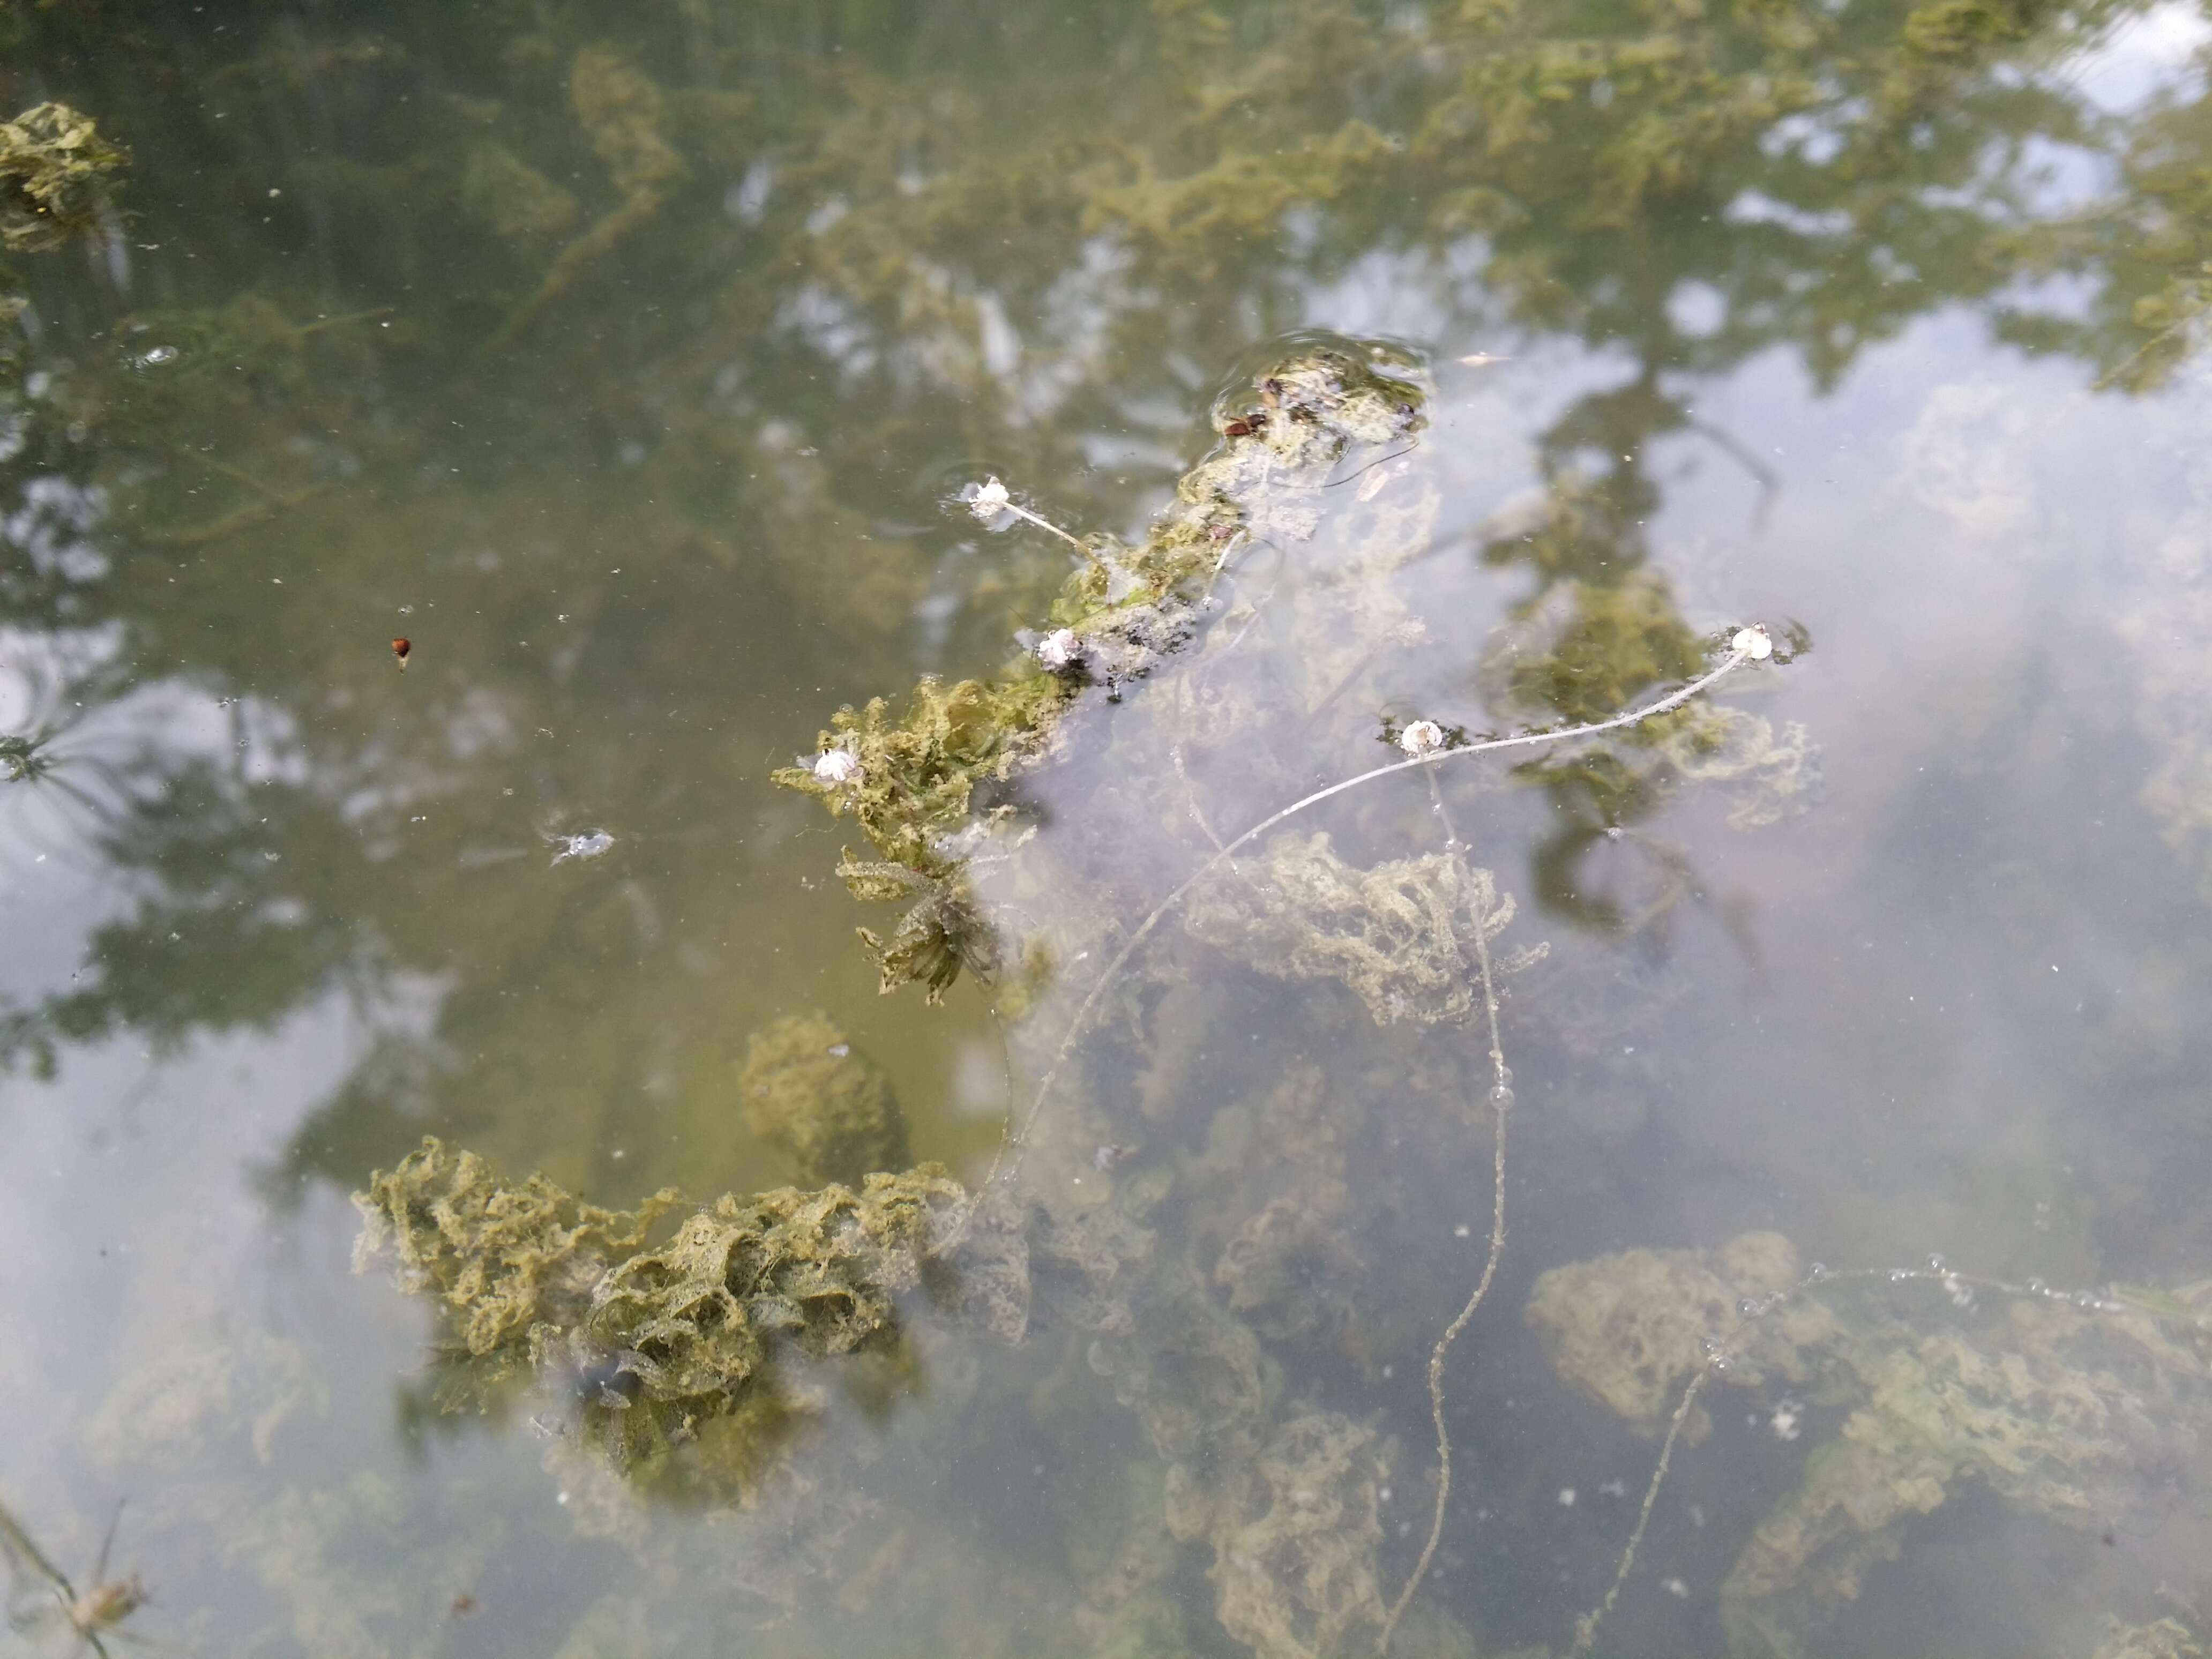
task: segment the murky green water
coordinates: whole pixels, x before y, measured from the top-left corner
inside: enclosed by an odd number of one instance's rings
[[[0,1480],[21,1642],[60,1652],[75,1638],[27,1539],[83,1592],[105,1528],[153,1596],[121,1628],[205,1654],[1363,1654],[1444,1655],[2169,1655],[2212,1641],[2212,360],[2197,355],[2212,252],[2212,21],[2182,4],[154,4],[0,6],[0,116],[58,100],[130,155],[103,174],[36,122],[6,133],[0,500]],[[689,1197],[639,1246],[487,1239],[483,1218],[398,1205],[449,1310],[352,1263],[362,1192],[430,1136],[483,1160],[476,1188],[628,1209],[667,1185]],[[1393,773],[1218,851],[1307,793],[1403,757],[1390,740],[1423,718],[1466,738],[1601,720],[1733,661],[1685,711],[1598,738]],[[1443,1369],[1450,1492],[1415,1593],[1438,1493],[1430,1357],[1492,1254],[1498,1065],[1512,1072],[1498,1265]],[[677,1304],[669,1230],[721,1194],[728,1294]],[[894,1249],[888,1209],[813,1191],[909,1157],[948,1170]],[[856,925],[956,979],[884,994]],[[923,676],[984,681],[946,726],[899,725]],[[1068,538],[968,501],[990,477]],[[828,741],[860,769],[795,790]],[[1064,625],[1078,660],[1053,678],[1033,649]],[[1756,621],[1783,648],[1739,662],[1728,641]],[[1667,1443],[1636,1559],[1605,1603]]]

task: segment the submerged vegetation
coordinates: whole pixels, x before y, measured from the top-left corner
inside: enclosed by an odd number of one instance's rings
[[[2207,1358],[2201,1291],[2094,1292],[2091,1306],[1917,1269],[1898,1291],[1811,1269],[1777,1232],[1706,1248],[1616,1249],[1629,1162],[1664,1146],[1670,1085],[1650,1054],[1676,1018],[1728,1070],[1711,949],[1765,972],[1696,817],[1768,831],[1819,798],[1817,734],[1778,704],[1805,629],[1741,645],[1739,602],[1657,528],[1693,460],[1773,493],[1768,463],[1704,410],[1722,376],[1784,356],[1820,389],[1923,319],[1971,308],[1997,338],[2132,395],[2184,376],[2206,293],[2197,204],[2212,137],[2200,100],[2115,116],[2056,67],[2142,9],[1863,0],[1832,8],[1668,5],[875,7],[494,3],[480,14],[227,5],[220,31],[140,0],[0,7],[0,34],[62,94],[0,127],[9,332],[0,390],[0,664],[39,692],[0,742],[0,815],[96,768],[73,838],[112,878],[84,974],[0,1005],[0,1056],[62,1069],[75,1053],[347,1020],[343,1079],[273,1163],[269,1193],[363,1180],[362,1249],[434,1310],[434,1355],[397,1407],[410,1434],[480,1413],[542,1432],[557,1524],[497,1516],[468,1549],[627,1550],[637,1583],[514,1638],[573,1654],[728,1641],[798,1654],[872,1610],[918,1651],[1447,1656],[1646,1642],[1571,1611],[1656,1589],[1663,1540],[1729,1540],[1678,1597],[1708,1622],[1652,1650],[1813,1652],[1978,1488],[2029,1524],[2141,1524],[2184,1561],[2195,1523],[2147,1483],[2200,1498]],[[307,1358],[195,1331],[191,1389],[152,1352],[113,1386],[110,1439],[183,1468],[235,1417],[234,1474],[179,1489],[173,1516],[235,1528],[200,1572],[252,1585],[317,1652],[423,1651],[444,1638],[372,1571],[440,1536],[389,1490],[293,1473]],[[2145,671],[2154,813],[2193,858],[2212,810],[2185,649]],[[1563,1535],[1556,1453],[1615,1427],[1658,1468],[1645,1500]],[[2204,1632],[2148,1605],[2157,1574],[2120,1565],[2100,1656],[2192,1655]],[[854,1015],[823,876],[899,917],[860,936],[878,985],[946,1006]],[[1657,1495],[1737,1431],[1716,1401],[1755,1404],[1752,1479],[1698,1487],[1711,1532]],[[2039,1147],[2037,1249],[2093,1250],[2068,1164]],[[2130,1090],[2203,1133],[2187,1042],[2152,1077],[2123,1023]],[[2175,538],[2136,633],[2196,614],[2194,542]],[[1390,293],[1419,343],[1318,331]],[[1467,380],[1524,352],[1546,364],[1477,413]],[[546,823],[609,823],[544,886]],[[1714,1175],[1680,1230],[1717,1240],[1731,1186]],[[2058,149],[2095,184],[2055,205],[2041,167]],[[2185,1260],[2185,1223],[2134,1248]]]
[[[1057,665],[1029,656],[991,682],[923,680],[896,720],[883,699],[839,711],[818,741],[823,762],[777,772],[776,782],[819,796],[834,815],[852,815],[888,864],[846,861],[838,872],[858,898],[893,899],[919,887],[925,894],[888,946],[862,933],[883,973],[884,991],[921,979],[935,1001],[964,964],[988,979],[998,957],[960,873],[979,836],[1000,828],[1015,809],[979,795],[1016,777],[1046,755],[1060,713],[1095,679],[1118,694],[1194,636],[1210,580],[1259,536],[1311,534],[1319,514],[1307,504],[1354,446],[1379,446],[1417,433],[1424,388],[1379,346],[1361,359],[1337,350],[1320,349],[1277,364],[1257,384],[1257,410],[1231,420],[1219,451],[1180,480],[1174,504],[1134,549],[1098,538],[1050,608]]]
[[[93,119],[63,104],[46,101],[0,125],[0,244],[10,252],[50,251],[101,229],[101,211],[108,206],[109,177],[125,165],[128,155],[101,137]]]
[[[2149,1297],[2119,1287],[2073,1292],[1981,1279],[1933,1261],[1928,1267],[1838,1275],[1804,1267],[1785,1238],[1745,1235],[1717,1252],[1636,1250],[1547,1272],[1526,1309],[1560,1375],[1650,1432],[1673,1413],[1666,1443],[1693,1443],[1711,1431],[1696,1385],[1726,1382],[1769,1402],[1754,1418],[1783,1441],[1796,1441],[1808,1421],[1833,1427],[1805,1456],[1799,1486],[1756,1525],[1720,1588],[1721,1614],[1734,1654],[1797,1654],[1863,1589],[1869,1571],[1903,1553],[1907,1524],[1977,1484],[2037,1516],[2094,1533],[2133,1509],[2142,1468],[2185,1463],[2212,1418],[2212,1284]],[[1929,1317],[1930,1291],[1940,1291],[1945,1317]]]

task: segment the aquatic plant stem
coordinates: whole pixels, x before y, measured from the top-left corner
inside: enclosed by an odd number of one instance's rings
[[[1018,1130],[1011,1122],[981,1184],[984,1189],[1018,1171],[1021,1155],[1058,1078],[1103,994],[1167,915],[1221,864],[1262,835],[1299,813],[1364,784],[1419,768],[1437,766],[1453,759],[1603,734],[1632,726],[1680,708],[1751,659],[1747,652],[1734,648],[1714,669],[1649,704],[1589,725],[1491,739],[1381,766],[1312,793],[1273,813],[1221,848],[1164,898],[1137,927],[1097,977],[1074,1014],[1054,1059],[1040,1080],[1030,1109]]]
[[[1416,1565],[1386,1616],[1377,1643],[1377,1656],[1386,1656],[1396,1626],[1424,1580],[1441,1542],[1450,1490],[1450,1444],[1445,1417],[1443,1384],[1447,1353],[1487,1295],[1498,1269],[1505,1240],[1505,1182],[1507,1121],[1513,1098],[1502,1048],[1493,973],[1486,936],[1486,916],[1477,915],[1473,933],[1484,994],[1492,1079],[1490,1097],[1493,1109],[1493,1201],[1491,1232],[1484,1268],[1467,1302],[1432,1347],[1427,1378],[1438,1460],[1437,1484],[1430,1531]],[[1455,849],[1457,843],[1432,771],[1429,779],[1437,805]]]
[[[1571,1656],[1587,1655],[1595,1642],[1600,1624],[1613,1608],[1632,1567],[1678,1439],[1705,1381],[1713,1374],[1714,1367],[1710,1359],[1693,1376],[1683,1393],[1663,1440],[1660,1455],[1646,1487],[1638,1517],[1602,1603],[1579,1619]]]

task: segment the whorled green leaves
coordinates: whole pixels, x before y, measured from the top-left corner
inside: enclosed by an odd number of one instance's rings
[[[0,243],[9,253],[48,251],[97,229],[111,179],[130,159],[127,152],[101,137],[93,118],[60,102],[39,103],[0,125]]]
[[[1047,756],[1060,717],[1087,684],[1112,690],[1147,675],[1188,641],[1207,583],[1251,538],[1255,522],[1291,509],[1345,457],[1418,432],[1425,391],[1407,366],[1378,346],[1364,360],[1324,347],[1291,357],[1255,379],[1249,409],[1226,419],[1220,447],[1180,480],[1174,501],[1133,549],[1097,538],[1049,611],[1048,622],[1072,637],[1069,661],[1055,668],[1025,656],[988,681],[922,679],[898,714],[884,698],[839,711],[818,739],[818,761],[777,771],[776,782],[817,796],[836,817],[853,817],[882,857],[876,862],[846,859],[837,872],[857,897],[882,901],[921,895],[888,944],[862,930],[888,990],[919,979],[935,1001],[963,965],[988,978],[1000,949],[967,890],[963,866],[983,838],[1018,814],[1013,781]]]

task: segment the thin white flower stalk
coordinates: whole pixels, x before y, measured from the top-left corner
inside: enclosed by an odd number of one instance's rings
[[[1732,647],[1729,655],[1707,673],[1646,705],[1591,724],[1547,732],[1529,732],[1444,749],[1379,767],[1314,792],[1273,813],[1221,848],[1168,895],[1136,928],[1096,980],[1076,1011],[1054,1059],[1040,1081],[1029,1111],[1017,1131],[1010,1121],[977,1197],[1002,1177],[1010,1180],[1018,1172],[1022,1156],[1060,1073],[1106,992],[1166,915],[1203,880],[1243,848],[1292,817],[1346,792],[1385,777],[1459,758],[1599,735],[1633,726],[1680,708],[1753,658],[1750,650]]]
[[[1062,539],[1089,557],[1093,551],[1079,539],[1013,500],[1004,483],[994,475],[975,489],[975,494],[966,501],[969,512],[980,521],[988,524],[1002,513],[1009,513]]]

